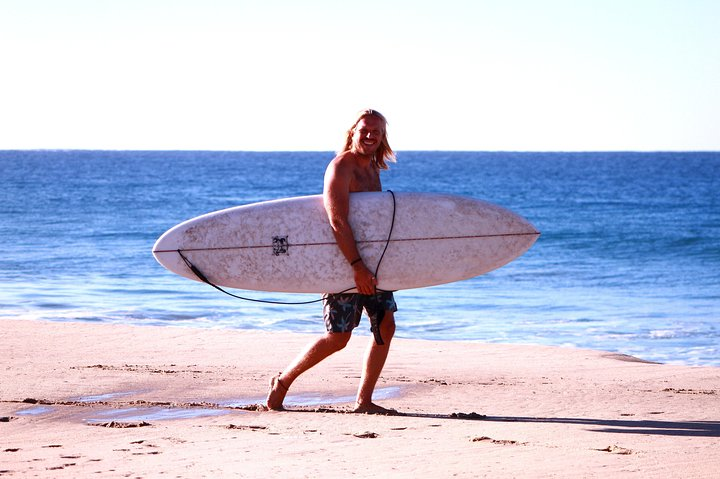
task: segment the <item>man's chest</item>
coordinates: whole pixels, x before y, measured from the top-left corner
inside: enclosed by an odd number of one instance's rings
[[[374,168],[362,169],[357,169],[354,173],[351,182],[351,191],[379,191],[382,189],[380,180],[379,171],[373,167]]]

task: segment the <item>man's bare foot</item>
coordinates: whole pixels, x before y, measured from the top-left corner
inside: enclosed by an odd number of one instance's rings
[[[288,391],[288,389],[280,380],[281,373],[278,373],[278,375],[271,378],[269,388],[266,405],[269,410],[273,410],[280,411],[284,410],[283,402]]]
[[[354,413],[365,414],[390,415],[397,415],[398,411],[394,409],[388,409],[371,402],[364,404],[356,403],[356,407],[353,411]]]

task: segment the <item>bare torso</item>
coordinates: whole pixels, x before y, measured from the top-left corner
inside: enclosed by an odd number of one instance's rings
[[[351,172],[350,187],[350,192],[373,191],[382,191],[379,172],[372,162],[366,166],[362,166],[358,164],[354,165]]]

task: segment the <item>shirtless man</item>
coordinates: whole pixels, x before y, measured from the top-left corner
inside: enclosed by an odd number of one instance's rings
[[[395,328],[394,313],[397,309],[392,293],[376,291],[377,279],[364,263],[357,247],[352,229],[348,221],[350,192],[381,191],[380,170],[387,169],[386,160],[394,162],[394,154],[387,141],[385,118],[376,110],[365,110],[360,112],[354,124],[347,132],[344,148],[330,163],[325,171],[323,198],[326,211],[339,248],[353,270],[357,293],[323,295],[323,311],[327,332],[309,345],[280,373],[271,379],[267,402],[268,410],[282,410],[285,396],[296,378],[329,356],[345,347],[364,310],[370,319],[374,334],[365,353],[363,368],[354,411],[360,413],[388,413],[393,411],[372,403],[373,392],[386,360]]]

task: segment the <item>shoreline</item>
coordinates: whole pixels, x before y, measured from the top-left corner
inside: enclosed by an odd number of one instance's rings
[[[354,337],[346,348],[300,377],[288,395],[288,412],[266,412],[253,405],[264,402],[268,380],[311,339],[307,334],[175,327],[2,320],[0,338],[5,350],[0,368],[0,477],[76,477],[99,473],[104,477],[155,477],[164,473],[176,477],[276,477],[336,477],[355,473],[364,477],[477,476],[590,477],[711,477],[719,468],[720,422],[714,413],[720,405],[720,367],[659,365],[616,353],[546,346],[506,345],[472,342],[395,339],[388,362],[376,390],[376,401],[401,412],[395,416],[374,416],[349,413],[357,385],[362,354],[369,336]]]
[[[396,333],[395,338],[406,340],[414,340],[446,343],[464,343],[493,344],[513,346],[546,346],[567,349],[579,349],[600,350],[637,357],[642,360],[670,365],[694,367],[720,367],[720,359],[712,355],[712,351],[707,345],[703,346],[692,344],[668,346],[659,341],[656,347],[641,342],[640,346],[632,341],[624,343],[614,342],[605,343],[610,349],[603,349],[592,341],[582,342],[567,337],[552,341],[545,337],[528,335],[534,341],[525,341],[524,338],[510,337],[500,338],[494,335],[476,336],[469,337],[416,334],[412,332],[411,325],[408,329],[403,325]],[[312,327],[299,328],[270,326],[265,328],[261,325],[250,328],[241,326],[236,323],[214,322],[210,324],[190,321],[156,320],[151,318],[135,321],[107,319],[95,320],[80,317],[76,318],[69,314],[63,317],[40,317],[30,314],[16,313],[0,314],[0,322],[17,320],[59,323],[78,323],[116,325],[125,325],[135,327],[155,327],[186,328],[198,330],[249,331],[267,333],[294,334],[315,337],[325,331],[315,310]],[[370,337],[369,324],[364,320],[353,336]],[[453,319],[459,318],[453,314]]]

